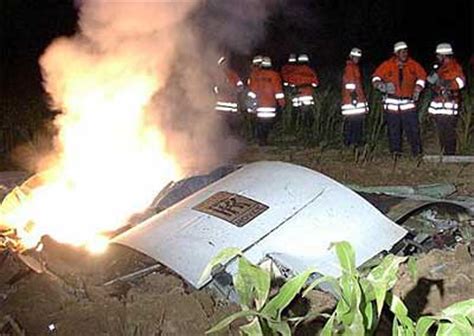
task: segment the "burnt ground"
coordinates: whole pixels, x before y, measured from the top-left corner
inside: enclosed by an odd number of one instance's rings
[[[22,331],[29,335],[203,335],[205,330],[230,313],[238,310],[238,306],[221,300],[206,291],[195,291],[177,276],[163,267],[137,280],[104,286],[105,282],[118,276],[154,264],[153,260],[124,248],[114,246],[105,255],[93,257],[84,252],[46,241],[43,257],[53,274],[22,273],[25,267],[13,257],[6,257],[0,264],[0,333],[15,335]],[[429,164],[402,157],[396,164],[386,155],[379,156],[370,162],[356,162],[352,153],[348,151],[323,151],[312,149],[249,146],[240,156],[237,162],[249,162],[259,160],[278,160],[296,163],[312,168],[343,182],[364,185],[414,185],[447,182],[457,185],[459,195],[474,195],[474,165],[440,164]],[[464,245],[458,245],[455,250],[433,250],[419,257],[417,279],[412,279],[404,266],[401,270],[400,279],[395,288],[395,292],[404,298],[413,316],[429,313],[435,313],[454,302],[474,297],[473,285],[474,269],[471,255]],[[316,291],[310,297],[310,309],[316,311],[327,309],[334,304],[334,299],[326,294]],[[299,329],[298,335],[314,335],[320,323],[308,323]],[[236,327],[222,334],[237,334]],[[54,326],[55,331],[49,331],[48,326]]]

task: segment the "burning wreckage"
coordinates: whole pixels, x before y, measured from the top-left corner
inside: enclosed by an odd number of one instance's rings
[[[149,261],[145,263],[129,263],[118,272],[115,277],[105,282],[105,286],[134,280],[157,270],[167,268],[197,289],[210,288],[227,298],[234,300],[230,277],[236,269],[234,260],[220,267],[205,279],[200,278],[208,264],[223,248],[238,247],[251,262],[268,266],[285,278],[314,266],[321,274],[338,276],[340,272],[336,256],[329,248],[332,242],[346,240],[352,244],[356,252],[358,266],[388,252],[404,255],[427,251],[433,248],[448,248],[461,241],[470,239],[473,226],[474,201],[468,198],[460,199],[448,198],[456,191],[453,185],[433,185],[416,187],[371,187],[345,186],[318,172],[292,164],[280,162],[258,162],[239,166],[222,167],[207,175],[195,176],[166,186],[144,213],[133,217],[127,226],[107,234],[114,249],[131,250]],[[35,272],[53,275],[43,258],[42,243],[27,249],[19,238],[23,235],[15,229],[0,225],[0,247],[3,261],[8,255],[20,260]],[[38,178],[34,176],[25,182],[26,174],[18,172],[5,172],[0,175],[4,197],[1,210],[3,215],[27,197],[30,189],[38,185]],[[35,225],[31,222],[21,230],[27,231]]]

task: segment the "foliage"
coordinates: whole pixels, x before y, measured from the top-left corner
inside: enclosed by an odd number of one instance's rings
[[[289,280],[281,287],[276,295],[270,298],[271,280],[271,275],[270,273],[251,263],[238,252],[238,271],[233,278],[233,283],[239,297],[242,310],[222,320],[207,332],[207,334],[220,331],[228,326],[234,321],[241,318],[246,318],[248,323],[240,327],[241,333],[245,335],[263,335],[269,332],[274,333],[279,333],[283,335],[291,335],[290,320],[282,315],[282,311],[294,300],[305,284],[308,278],[313,272],[313,270],[309,270],[298,275]],[[215,258],[211,262],[207,269],[211,268],[230,256],[236,254],[235,249],[227,249],[222,252]]]

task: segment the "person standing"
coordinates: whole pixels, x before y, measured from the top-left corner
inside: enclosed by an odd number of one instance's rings
[[[267,143],[268,135],[275,121],[278,112],[278,108],[283,108],[285,104],[285,99],[280,74],[273,70],[271,60],[269,57],[264,57],[260,69],[255,70],[253,75],[249,79],[249,90],[248,95],[251,99],[255,99],[257,105],[255,109],[256,121],[256,134],[259,145],[266,145]]]
[[[363,142],[363,129],[365,116],[368,112],[369,108],[362,83],[362,78],[359,65],[360,60],[362,56],[362,51],[358,48],[352,48],[345,66],[342,82],[342,103],[341,110],[344,120],[344,145],[349,146],[360,146]]]
[[[456,130],[461,102],[460,90],[464,88],[466,84],[466,78],[461,67],[454,57],[452,46],[448,43],[437,44],[436,53],[437,62],[427,79],[428,82],[431,86],[433,94],[432,99],[428,108],[428,113],[434,118],[438,132],[439,141],[443,154],[448,155],[454,155],[456,151]]]
[[[221,57],[218,61],[218,69],[216,82],[214,88],[214,93],[216,98],[215,109],[218,112],[223,116],[232,133],[238,134],[240,119],[238,101],[238,93],[243,90],[243,83],[238,74],[227,66],[227,61],[225,57]]]
[[[408,55],[408,46],[404,41],[395,43],[392,57],[381,64],[375,71],[372,77],[373,86],[383,94],[383,103],[385,120],[387,125],[390,152],[396,156],[400,155],[402,151],[402,134],[405,133],[411,148],[412,155],[417,156],[421,154],[422,150],[418,117],[417,113],[416,104],[424,87],[427,74],[421,65]]]

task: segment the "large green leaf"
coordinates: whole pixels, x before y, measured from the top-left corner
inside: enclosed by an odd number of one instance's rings
[[[220,264],[225,264],[233,258],[238,255],[242,255],[240,249],[231,247],[223,250],[216,255],[208,264],[204,270],[198,282],[198,286],[204,283],[210,276],[214,267],[215,267]]]
[[[355,252],[350,243],[346,241],[337,242],[332,244],[335,248],[337,257],[338,257],[342,272],[347,274],[352,275],[356,274]]]
[[[378,266],[371,270],[366,279],[372,284],[377,306],[377,310],[378,316],[380,316],[383,306],[386,294],[391,288],[395,285],[400,264],[407,260],[407,257],[401,257],[393,255],[387,255]]]
[[[229,325],[234,321],[240,318],[248,317],[252,316],[256,317],[260,314],[256,311],[251,310],[247,310],[245,311],[241,311],[233,314],[227,317],[220,321],[220,322],[210,329],[206,331],[206,334],[214,333],[219,331],[225,328]]]
[[[459,315],[464,316],[469,320],[471,324],[474,324],[474,299],[470,299],[466,300],[455,303],[448,307],[442,310],[441,315],[443,317],[449,317]]]
[[[270,275],[268,272],[251,263],[245,258],[241,257],[239,261],[239,266],[237,274],[234,276],[233,280],[234,286],[239,296],[241,305],[243,305],[245,309],[252,309],[255,302],[255,310],[260,310],[264,305],[268,297],[271,282]]]
[[[440,321],[439,326],[437,331],[436,336],[465,336],[469,335],[469,336],[473,334],[472,326],[468,327],[470,328],[465,328],[463,324],[459,324],[448,321]]]
[[[292,333],[289,325],[286,321],[282,321],[276,322],[271,320],[267,320],[268,325],[270,329],[275,333],[272,334],[276,335],[279,334],[283,336],[291,336]]]
[[[310,275],[316,271],[312,269],[310,269],[287,281],[280,289],[278,294],[274,297],[265,305],[261,311],[262,314],[269,316],[277,321],[281,321],[281,311],[286,308],[301,290]]]
[[[362,296],[362,291],[359,284],[358,277],[345,274],[340,277],[340,284],[342,295],[336,307],[337,316],[337,320],[342,322],[346,327],[352,324],[355,316],[360,313],[361,304]]]
[[[336,293],[337,297],[341,295],[341,291],[337,279],[331,276],[323,276],[319,278],[318,278],[314,281],[304,290],[302,295],[303,297],[307,296],[309,292],[322,283],[330,283],[332,287]]]
[[[408,309],[399,297],[390,293],[388,293],[386,300],[390,308],[390,311],[394,314],[396,319],[400,322],[406,334],[410,335],[414,334],[415,330],[414,322],[410,318],[408,315]]]
[[[437,320],[436,318],[429,316],[422,316],[424,317],[420,317],[416,324],[416,336],[424,336],[428,335],[428,332],[431,327]]]
[[[243,335],[250,336],[263,336],[263,332],[258,317],[255,317],[251,322],[245,325],[240,327],[240,330]]]
[[[328,320],[325,325],[321,331],[320,336],[331,336],[333,335],[335,316],[336,318],[336,312],[334,312]]]

